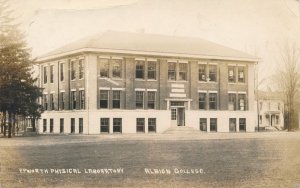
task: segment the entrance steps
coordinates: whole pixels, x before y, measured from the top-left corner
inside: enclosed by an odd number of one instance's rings
[[[202,132],[191,127],[183,126],[175,126],[177,127],[173,126],[175,127],[171,127],[164,132],[164,134],[193,134],[197,133],[195,134]]]

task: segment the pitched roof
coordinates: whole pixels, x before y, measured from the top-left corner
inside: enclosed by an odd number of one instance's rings
[[[62,56],[65,54],[71,54],[72,52],[85,51],[100,51],[101,49],[106,51],[123,51],[142,54],[141,53],[171,56],[194,57],[202,58],[235,60],[252,61],[258,61],[258,58],[237,50],[232,49],[209,41],[197,38],[183,37],[176,37],[160,35],[156,34],[134,33],[111,31],[107,31],[107,32],[91,36],[66,45],[40,57],[39,60],[44,60]]]

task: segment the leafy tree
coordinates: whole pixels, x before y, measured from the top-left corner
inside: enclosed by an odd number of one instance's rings
[[[295,101],[295,97],[297,93],[300,89],[300,56],[299,49],[295,44],[291,45],[292,44],[286,44],[285,48],[282,50],[281,57],[278,68],[277,73],[275,76],[275,82],[278,87],[279,90],[283,92],[283,98],[285,102],[285,128],[289,131],[290,131],[296,127],[296,121]]]
[[[37,103],[37,99],[42,95],[40,88],[35,85],[37,80],[33,78],[31,72],[34,61],[30,56],[30,49],[26,45],[23,35],[18,28],[18,24],[15,23],[15,18],[12,16],[13,12],[9,7],[7,0],[0,0],[0,72],[0,109],[3,115],[8,121],[8,137],[11,137],[12,133],[12,127],[15,117],[18,115],[29,117],[34,119],[39,117],[42,112],[42,107]]]

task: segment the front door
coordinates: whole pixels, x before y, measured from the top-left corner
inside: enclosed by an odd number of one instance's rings
[[[177,108],[178,113],[177,114],[177,125],[180,126],[185,126],[185,108]]]

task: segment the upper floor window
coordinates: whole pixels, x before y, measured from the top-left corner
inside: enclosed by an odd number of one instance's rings
[[[228,96],[228,110],[232,110],[232,111],[236,109],[235,105],[236,107],[236,94],[232,93],[231,92]]]
[[[145,61],[138,60],[137,62],[136,60],[136,78],[139,79],[144,79],[144,73],[145,65]]]
[[[217,65],[209,65],[209,81],[216,82],[217,80]]]
[[[199,109],[206,109],[206,93],[199,93]]]
[[[156,80],[156,62],[154,61],[150,61],[146,62],[148,63],[148,75],[147,73],[148,79],[150,79]]]
[[[112,77],[117,78],[121,78],[122,76],[122,71],[121,73],[122,67],[122,60],[120,59],[113,59],[111,60],[112,62]]]
[[[246,94],[238,94],[238,109],[242,111],[246,110]]]
[[[99,60],[100,72],[100,77],[104,77],[108,78],[109,76],[109,59],[104,59],[100,58]]]
[[[76,78],[76,61],[71,61],[71,80],[77,79]]]
[[[61,92],[60,95],[60,109],[63,110],[65,109],[65,105],[64,96],[64,92]]]
[[[47,82],[47,67],[43,67],[43,76],[44,84],[48,83]]]
[[[76,109],[76,91],[71,91],[71,109]]]
[[[235,74],[235,66],[228,66],[228,82],[235,82],[236,75]]]
[[[81,109],[85,109],[85,91],[84,90],[80,90],[79,93],[79,100],[80,100],[79,104],[79,108]]]
[[[206,65],[204,64],[199,64],[198,67],[198,77],[199,81],[206,81]]]
[[[148,106],[148,109],[155,109],[155,97],[156,99],[155,95],[155,91],[148,91],[148,98],[147,102]]]
[[[51,110],[54,110],[54,106],[55,108],[54,103],[54,95],[52,92],[50,95],[50,100]]]
[[[54,83],[54,65],[51,65],[50,68],[50,83]]]
[[[121,91],[113,91],[112,104],[112,108],[116,108],[119,109],[120,107],[121,93]]]
[[[108,108],[108,101],[109,91],[107,90],[100,90],[100,108]]]
[[[83,79],[84,77],[84,61],[85,60],[81,59],[79,61],[79,79]]]
[[[64,75],[65,69],[64,71],[65,67],[65,65],[66,64],[62,63],[60,65],[60,81],[64,81]]]
[[[217,93],[209,93],[209,109],[212,110],[216,110],[217,108]]]
[[[187,63],[179,63],[179,80],[187,80]]]
[[[245,81],[245,67],[239,66],[238,69],[238,82],[244,83]]]
[[[45,111],[46,110],[48,110],[48,95],[46,94],[43,95],[43,102]]]
[[[169,62],[168,65],[168,80],[176,80],[176,62]]]
[[[136,108],[139,109],[143,109],[144,107],[144,91],[136,91]]]

